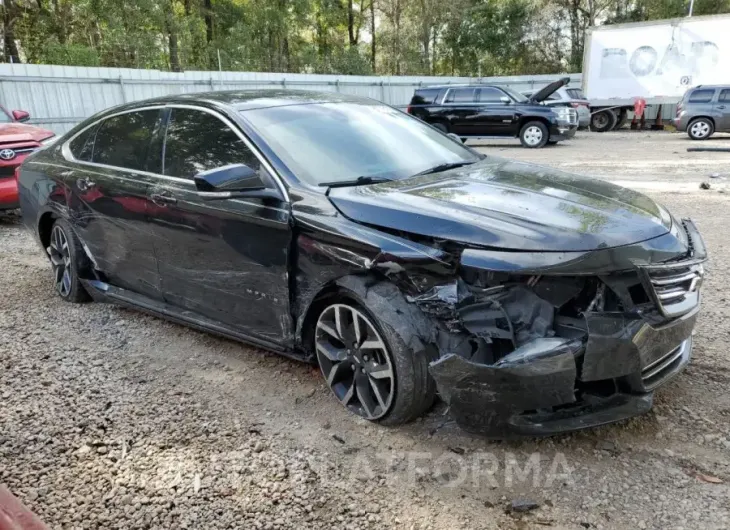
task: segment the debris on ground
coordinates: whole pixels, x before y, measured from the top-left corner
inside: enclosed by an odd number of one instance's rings
[[[519,498],[511,501],[509,508],[509,511],[517,513],[523,513],[531,511],[536,509],[540,507],[540,504],[536,501],[524,498]]]

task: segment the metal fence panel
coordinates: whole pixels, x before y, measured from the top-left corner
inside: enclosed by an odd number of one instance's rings
[[[235,90],[277,88],[329,91],[368,97],[393,105],[404,107],[408,104],[416,88],[430,85],[478,82],[509,86],[519,91],[533,90],[563,76],[551,75],[472,78],[462,77],[394,76],[350,76],[282,73],[193,71],[177,73],[154,70],[18,64],[0,64],[0,101],[6,108],[27,110],[31,115],[30,123],[48,128],[59,134],[66,132],[83,119],[112,106],[134,101],[172,94],[201,92],[213,90]],[[581,74],[570,74],[570,86],[581,87]],[[670,118],[674,109],[666,109],[664,114]]]

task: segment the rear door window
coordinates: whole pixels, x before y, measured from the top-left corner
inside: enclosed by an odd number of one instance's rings
[[[169,120],[165,138],[163,172],[167,175],[190,179],[200,172],[232,164],[245,164],[256,170],[260,169],[260,162],[239,136],[225,123],[210,113],[193,109],[173,108]]]
[[[689,103],[704,103],[711,102],[714,95],[715,91],[711,89],[699,89],[701,90],[696,90],[690,95],[689,99]]]
[[[99,126],[93,148],[92,161],[96,163],[139,171],[146,170],[146,163],[151,141],[161,113],[158,109],[124,113],[107,119]]]
[[[457,104],[462,103],[476,103],[476,88],[458,88],[456,89],[450,89],[447,95],[446,102],[449,103],[453,103]]]

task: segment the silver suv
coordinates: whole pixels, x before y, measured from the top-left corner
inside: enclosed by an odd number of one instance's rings
[[[589,102],[585,97],[580,88],[571,88],[561,87],[544,100],[544,104],[550,106],[570,106],[576,109],[578,117],[578,122],[579,128],[585,128],[589,127],[591,120],[591,115]],[[529,98],[537,91],[524,91],[522,94]]]
[[[715,132],[730,132],[730,85],[701,85],[687,90],[682,100],[678,105],[674,123],[677,129],[682,132],[686,131],[692,140],[703,140],[708,138]]]

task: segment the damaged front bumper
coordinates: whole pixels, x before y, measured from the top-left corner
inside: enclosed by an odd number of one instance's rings
[[[430,364],[430,371],[444,400],[449,404],[451,415],[461,427],[472,432],[501,437],[512,435],[548,435],[591,427],[626,419],[648,411],[652,404],[652,391],[672,378],[684,368],[690,360],[692,347],[691,335],[699,312],[699,308],[686,316],[660,328],[656,328],[645,322],[631,322],[623,328],[616,327],[614,337],[623,352],[619,357],[604,356],[599,363],[586,356],[586,347],[582,342],[552,338],[532,341],[532,351],[523,354],[519,348],[493,365],[475,363],[457,355],[449,354]]]
[[[637,265],[633,271],[599,274],[590,288],[590,280],[575,280],[583,292],[571,285],[569,276],[542,276],[536,270],[527,282],[503,288],[481,284],[481,298],[470,285],[468,296],[460,294],[467,287],[459,283],[449,292],[441,286],[413,300],[443,324],[452,340],[439,348],[442,354],[428,366],[442,398],[448,403],[450,414],[460,426],[469,431],[500,438],[517,435],[538,436],[582,429],[622,420],[647,412],[652,406],[653,391],[673,378],[688,364],[692,353],[692,335],[699,312],[701,299],[700,290],[707,256],[703,240],[690,220],[683,221],[690,251],[681,259]],[[457,337],[465,335],[482,346],[464,349]],[[499,351],[499,343],[514,345]],[[589,303],[580,297],[590,292]]]

